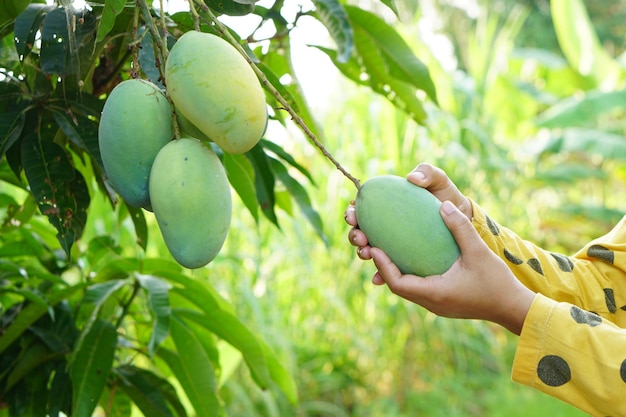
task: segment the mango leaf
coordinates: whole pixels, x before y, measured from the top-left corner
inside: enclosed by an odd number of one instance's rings
[[[315,185],[314,179],[308,170],[294,159],[292,156],[281,147],[275,143],[264,139],[263,138],[260,142],[263,148],[273,153],[280,158],[295,168],[301,173],[314,185]]]
[[[192,320],[206,328],[222,339],[241,351],[253,377],[259,386],[263,388],[269,386],[270,376],[265,357],[258,339],[246,325],[240,321],[224,300],[209,286],[180,274],[169,274],[162,274],[167,279],[180,285],[175,287],[171,291],[178,294],[192,303],[202,311],[202,313],[193,311],[180,311],[178,315]]]
[[[111,30],[115,23],[116,17],[122,12],[126,2],[126,0],[105,0],[104,6],[98,27],[97,32],[97,42],[104,40],[106,36]]]
[[[205,2],[208,7],[219,14],[223,14],[231,16],[241,16],[246,15],[250,13],[254,10],[254,4],[246,4],[234,1],[235,0],[206,0]]]
[[[355,29],[355,38],[360,58],[366,69],[369,79],[368,84],[374,91],[390,100],[395,106],[405,111],[417,122],[423,124],[426,116],[422,103],[418,98],[416,88],[408,83],[396,78],[391,75],[391,63],[381,50],[377,48],[375,40],[365,31],[360,26]]]
[[[175,390],[169,382],[147,370],[135,367],[130,365],[126,365],[115,369],[114,373],[118,376],[119,386],[123,391],[137,406],[145,416],[158,417],[175,417],[166,400],[170,401],[175,400],[172,406],[176,411],[178,416],[182,417],[186,416],[184,408],[176,398]]]
[[[583,1],[579,0],[551,0],[550,4],[553,21],[559,44],[570,65],[578,71],[581,75],[592,78],[598,86],[604,85],[610,87],[614,86],[621,73],[619,65],[603,48],[592,24]]]
[[[269,158],[270,165],[276,176],[287,189],[298,205],[318,235],[325,244],[328,245],[328,240],[323,230],[323,224],[318,212],[314,209],[312,205],[306,189],[295,179],[290,175],[286,167],[279,161],[273,158]]]
[[[227,153],[223,153],[223,162],[229,181],[257,223],[259,219],[258,210],[258,202],[255,189],[255,178],[254,169],[250,161],[243,155]]]
[[[53,356],[44,344],[40,343],[32,343],[23,349],[22,349],[11,372],[8,375],[6,381],[6,386],[4,389],[9,390],[18,382],[33,370],[38,368],[51,359]]]
[[[27,378],[22,379],[15,388],[10,391],[3,399],[8,404],[7,408],[11,411],[10,416],[31,417],[47,416],[46,401],[48,393],[46,385],[48,376],[46,372],[34,372]]]
[[[605,91],[589,91],[582,97],[569,97],[557,103],[539,115],[536,122],[539,126],[552,128],[559,127],[572,127],[576,126],[581,127],[595,125],[599,116],[614,109],[623,109],[626,101],[626,90],[622,90],[603,92]]]
[[[59,362],[54,371],[54,376],[51,382],[48,395],[49,401],[49,416],[70,415],[71,413],[72,397],[72,384],[66,368],[67,364],[65,361]]]
[[[534,179],[547,185],[550,185],[558,183],[565,183],[570,184],[575,181],[593,178],[602,179],[606,179],[607,175],[605,171],[588,165],[575,163],[564,163],[544,169],[541,169],[536,172]]]
[[[354,49],[353,33],[348,16],[341,3],[337,0],[313,0],[316,8],[315,13],[317,18],[327,29],[337,45],[337,61],[341,63],[347,62],[350,58]]]
[[[98,319],[89,328],[87,332],[79,338],[83,341],[77,350],[73,352],[73,357],[69,371],[73,387],[73,398],[72,405],[73,415],[82,416],[89,416],[94,410],[103,391],[112,366],[117,342],[117,332],[111,323]]]
[[[142,208],[134,207],[124,203],[127,210],[133,223],[137,240],[137,244],[144,250],[146,250],[148,242],[148,227],[144,212]]]
[[[138,273],[135,275],[142,288],[148,292],[148,303],[153,319],[153,327],[151,336],[148,345],[148,349],[150,356],[154,353],[156,349],[169,334],[171,310],[169,300],[169,290],[172,286],[167,282],[154,276],[140,274]]]
[[[41,30],[41,43],[40,58],[41,68],[44,73],[49,75],[53,74],[57,74],[62,76],[66,75],[66,59],[70,41],[68,31],[67,16],[64,8],[57,8],[49,12],[45,17]]]
[[[275,201],[274,189],[275,179],[268,162],[267,156],[264,152],[261,144],[257,143],[251,150],[245,153],[252,165],[254,169],[256,194],[258,202],[264,215],[274,224],[279,227],[278,220],[274,211]]]
[[[103,395],[101,396],[100,405],[105,411],[107,417],[131,417],[132,409],[132,404],[130,398],[120,389],[118,389],[117,381],[112,387],[106,387]]]
[[[399,16],[399,13],[396,5],[396,1],[394,0],[381,0],[381,2],[387,6],[387,7],[393,11],[396,16]]]
[[[41,23],[47,12],[53,9],[53,6],[37,3],[32,3],[15,19],[14,28],[15,46],[21,61],[23,61],[32,49],[35,43],[35,36],[40,29]]]
[[[382,55],[390,67],[390,75],[399,80],[409,84],[420,90],[424,91],[433,102],[437,103],[436,91],[428,69],[415,55],[403,38],[388,24],[380,17],[366,10],[353,6],[345,6],[353,27],[358,27],[369,36],[374,46]],[[358,53],[362,54],[364,51],[360,49]]]
[[[37,202],[41,213],[47,216],[50,222],[58,231],[57,238],[68,257],[75,240],[81,236],[86,222],[88,208],[90,199],[86,183],[81,173],[72,166],[65,151],[58,145],[49,140],[42,139],[36,133],[32,133],[23,138],[21,146],[21,161],[33,195]]]
[[[197,415],[209,417],[218,415],[220,410],[220,402],[217,395],[217,384],[215,372],[210,359],[202,344],[195,335],[177,316],[173,314],[171,324],[171,335],[177,350],[179,361],[170,356],[162,356],[182,386]]]
[[[103,167],[98,142],[98,127],[97,123],[86,117],[81,114],[74,113],[71,119],[67,113],[63,113],[58,111],[52,111],[53,116],[58,126],[69,139],[73,146],[81,151],[86,152],[97,165],[102,172]]]
[[[22,133],[26,119],[24,111],[13,111],[0,114],[0,159],[4,155],[9,148],[17,141]]]
[[[0,336],[0,355],[35,322],[41,317],[49,310],[40,305],[31,303],[25,306],[11,323]],[[77,284],[77,285],[61,289],[47,295],[48,305],[54,306],[63,300],[69,297],[75,292],[84,287],[84,284]]]

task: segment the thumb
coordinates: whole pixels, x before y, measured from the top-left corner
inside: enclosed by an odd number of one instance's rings
[[[455,205],[449,201],[443,201],[441,208],[441,214],[445,224],[451,232],[462,253],[472,252],[476,249],[477,241],[482,242],[482,241],[478,233],[470,221]]]

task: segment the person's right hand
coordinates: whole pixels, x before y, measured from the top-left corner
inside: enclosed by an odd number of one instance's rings
[[[441,201],[451,201],[470,221],[473,217],[472,206],[468,198],[460,192],[456,186],[442,169],[427,163],[423,163],[419,165],[407,175],[407,179],[415,185],[425,188]],[[368,260],[372,258],[371,251],[367,238],[363,232],[358,228],[358,224],[355,212],[355,208],[352,204],[347,207],[344,217],[347,223],[352,227],[348,234],[349,241],[352,245],[357,247],[357,253],[360,258],[364,260]]]

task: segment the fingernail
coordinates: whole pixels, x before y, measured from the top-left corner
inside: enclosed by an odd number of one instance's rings
[[[409,174],[409,176],[410,176],[417,180],[424,180],[426,177],[424,173],[420,171],[415,171]]]
[[[455,212],[455,208],[454,204],[449,201],[444,201],[442,204],[442,208],[445,214],[451,214]]]

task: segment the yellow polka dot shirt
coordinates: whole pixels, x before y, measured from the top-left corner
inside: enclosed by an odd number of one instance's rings
[[[476,203],[472,202],[474,211],[473,224],[489,247],[507,262],[518,279],[537,294],[527,315],[520,337],[513,364],[512,379],[567,402],[594,416],[626,416],[626,216],[607,234],[589,243],[571,257],[544,250],[521,238],[511,231],[494,222]]]

